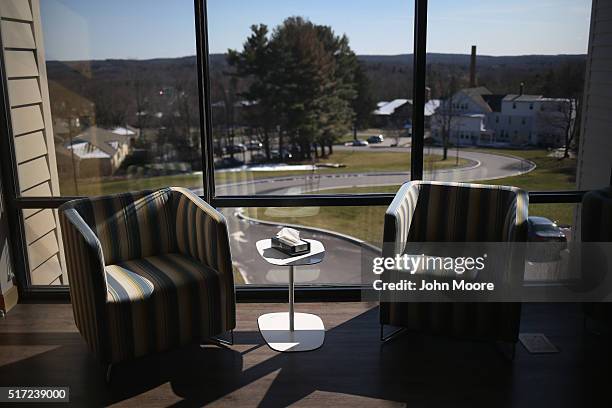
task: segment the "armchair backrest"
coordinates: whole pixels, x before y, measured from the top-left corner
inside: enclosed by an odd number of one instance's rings
[[[395,243],[394,253],[403,253],[406,242],[490,242],[525,241],[527,237],[527,223],[528,197],[525,191],[512,187],[460,183],[452,183],[413,181],[404,184],[398,191],[395,198],[385,214],[384,243],[388,245]]]
[[[608,242],[612,241],[612,187],[608,187],[602,189],[590,191],[584,195],[582,203],[581,220],[581,242]]]
[[[65,208],[74,208],[97,236],[100,242],[106,265],[137,258],[174,252],[176,248],[174,217],[174,212],[171,203],[173,192],[170,188],[153,191],[144,191],[81,199],[68,203]]]

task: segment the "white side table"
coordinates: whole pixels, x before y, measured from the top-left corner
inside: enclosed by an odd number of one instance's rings
[[[284,352],[309,351],[319,348],[324,343],[325,330],[322,320],[317,316],[313,314],[294,312],[294,266],[317,264],[323,260],[325,251],[322,243],[316,240],[306,239],[310,244],[310,253],[293,257],[271,247],[271,239],[257,241],[256,246],[259,253],[268,263],[281,266],[289,266],[289,312],[270,313],[262,315],[258,318],[258,326],[264,339],[273,350]]]

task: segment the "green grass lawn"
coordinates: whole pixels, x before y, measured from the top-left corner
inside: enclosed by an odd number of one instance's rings
[[[250,208],[246,209],[248,215],[254,218],[273,222],[306,226],[326,229],[355,237],[377,246],[381,245],[383,235],[385,206],[378,206],[374,207],[318,207],[316,214],[308,217],[292,216],[279,217],[266,214],[267,208]],[[571,204],[531,204],[529,210],[529,214],[544,216],[556,221],[561,225],[572,225],[575,205]],[[384,192],[395,193],[400,186],[381,186],[374,189],[373,187],[330,190],[330,193],[357,193]]]
[[[533,161],[537,165],[536,169],[528,173],[517,176],[491,180],[485,180],[479,181],[486,184],[505,185],[515,186],[530,191],[567,190],[576,190],[576,159],[560,159],[548,156],[549,152],[545,150],[512,150],[478,149],[480,151],[516,156]],[[531,204],[529,210],[529,214],[547,217],[556,221],[561,225],[571,225],[574,221],[575,204]]]
[[[476,151],[514,156],[533,161],[537,165],[536,169],[523,175],[487,181],[488,184],[505,185],[512,185],[530,191],[563,190],[571,190],[576,189],[576,159],[560,159],[548,156],[549,152],[545,150],[512,150],[490,149],[479,149]]]
[[[409,172],[411,161],[409,152],[379,152],[366,150],[364,151],[337,151],[327,158],[319,159],[318,163],[340,163],[346,167],[336,168],[318,168],[315,174],[357,173],[368,172]],[[312,172],[304,171],[241,171],[239,172],[230,172],[216,173],[215,178],[216,184],[234,183],[274,177],[281,177],[312,174]],[[436,170],[457,167],[455,160],[449,160],[443,161],[439,155],[426,155],[425,160],[427,166]],[[464,159],[459,159],[459,166],[466,166],[471,162]]]
[[[383,223],[385,207],[320,207],[315,215],[303,217],[298,210],[293,217],[290,210],[287,216],[280,217],[263,208],[253,208],[248,210],[248,214],[255,218],[272,221],[324,228],[353,236],[373,244],[379,244],[382,239]],[[575,188],[575,159],[567,159],[561,160],[547,156],[548,152],[541,150],[511,150],[477,149],[480,151],[517,156],[535,162],[537,166],[533,172],[518,176],[491,180],[480,180],[480,183],[515,186],[528,190],[569,190]],[[408,171],[410,167],[410,157],[408,153],[360,151],[338,151],[320,163],[344,163],[346,167],[335,169],[318,169],[317,174],[387,171]],[[146,178],[101,181],[84,183],[79,186],[79,195],[95,195],[175,185],[190,187],[201,187],[201,175],[177,175]],[[571,204],[531,204],[529,214],[545,216],[558,222],[563,225],[572,225],[575,205]],[[247,171],[232,173],[216,173],[217,184],[309,173],[300,171],[274,172],[254,172]],[[325,194],[348,194],[380,192],[395,193],[399,186],[380,186],[376,187],[349,188],[326,190]],[[431,155],[426,157],[427,166],[439,169],[455,167],[455,159],[442,161],[440,156]],[[64,195],[71,195],[72,187],[71,180],[62,180],[61,187]],[[467,165],[468,161],[461,159],[459,165]]]
[[[169,186],[181,186],[191,188],[202,188],[202,176],[198,174],[172,175],[167,176],[97,180],[79,180],[78,193],[75,189],[71,178],[60,178],[60,190],[64,196],[77,195],[91,196],[109,194],[120,192],[159,188]],[[318,163],[341,163],[346,167],[336,168],[318,168],[315,174],[375,172],[410,171],[410,152],[378,152],[370,150],[364,151],[337,151],[327,158],[319,159]],[[215,180],[218,185],[229,183],[242,182],[266,178],[312,174],[307,171],[241,171],[239,172],[220,172],[215,174]],[[442,161],[440,156],[434,155],[429,155],[425,157],[427,165],[436,169],[442,169],[456,166],[455,160]],[[460,159],[459,166],[466,166],[470,161]]]
[[[249,213],[253,217],[270,221],[283,222],[328,229],[356,237],[379,246],[382,240],[384,213],[387,207],[322,207],[316,216],[306,217],[291,217],[279,218],[266,215],[265,209],[251,209]],[[547,156],[548,152],[544,150],[509,150],[477,149],[481,151],[516,156],[530,160],[536,163],[536,169],[529,173],[523,175],[498,179],[477,181],[484,184],[517,186],[528,191],[545,190],[568,190],[575,189],[575,175],[576,159],[561,160]],[[556,221],[561,225],[573,225],[575,204],[531,204],[529,208],[529,214],[543,216]],[[400,185],[384,186],[325,190],[328,194],[373,193],[395,193]]]
[[[386,134],[384,130],[376,128],[368,128],[370,129],[357,130],[357,138],[361,140],[366,140],[368,137],[381,134],[386,137]],[[352,130],[336,141],[336,144],[340,144],[342,145],[347,142],[354,141],[354,136]]]
[[[294,211],[296,215],[292,216],[290,211],[286,211],[287,216],[277,217],[273,208],[271,212],[266,208],[250,208],[244,209],[250,217],[280,223],[293,224],[326,229],[355,237],[377,246],[381,246],[383,234],[383,223],[386,206],[361,206],[359,207],[319,207],[315,210],[309,209],[309,216],[300,216],[303,212],[298,209]],[[352,194],[377,192],[378,193],[395,193],[400,186],[361,187],[328,190],[324,192],[331,194]]]
[[[202,174],[190,174],[186,175],[177,175],[153,177],[110,179],[101,180],[97,179],[85,180],[79,180],[78,188],[78,192],[74,189],[73,179],[60,178],[60,190],[63,196],[68,196],[78,195],[83,196],[93,196],[111,194],[129,191],[135,191],[147,189],[154,189],[171,186],[183,186],[191,188],[195,188],[202,187]]]
[[[328,159],[320,159],[318,163],[342,163],[347,167],[336,169],[320,169],[321,173],[330,172],[376,172],[409,171],[411,163],[411,156],[409,151],[403,152],[378,152],[374,149],[364,148],[364,151],[354,150],[336,151]],[[437,155],[427,155],[425,158],[426,163],[436,169],[442,169],[456,167],[456,160],[449,160],[443,161],[441,156]],[[470,162],[464,159],[460,159],[459,166],[464,166]]]
[[[380,246],[382,241],[383,222],[385,207],[319,207],[316,211],[316,215],[306,217],[292,216],[279,217],[269,216],[266,213],[267,208],[249,208],[245,209],[247,215],[257,219],[275,222],[282,224],[292,224],[304,226],[320,228],[352,236],[361,239],[374,245]]]

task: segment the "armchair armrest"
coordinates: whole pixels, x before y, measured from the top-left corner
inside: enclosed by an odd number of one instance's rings
[[[235,310],[235,289],[228,229],[225,217],[195,194],[185,188],[172,188],[177,197],[174,197],[176,216],[176,242],[179,252],[195,259],[216,271],[220,286],[220,297],[222,305],[222,319],[224,330],[230,330],[234,328],[236,323]]]
[[[407,241],[413,216],[416,206],[419,193],[419,186],[412,182],[407,182],[401,186],[385,213],[383,241],[383,256],[390,257],[403,254]]]
[[[104,260],[101,245],[96,235],[74,208],[61,208],[59,213],[68,275],[70,283],[70,294],[76,323],[81,333],[94,353],[102,357],[105,349],[103,336],[105,320],[105,306],[107,294],[107,283]]]
[[[219,212],[191,191],[183,188],[175,187],[171,189],[179,195],[177,202],[176,217],[176,236],[179,252],[194,258],[225,276],[233,289],[233,272],[228,229],[225,217]]]

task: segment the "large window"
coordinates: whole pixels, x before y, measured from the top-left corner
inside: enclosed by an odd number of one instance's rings
[[[192,1],[105,1],[47,0],[10,2],[3,9],[2,32],[15,161],[17,197],[47,199],[52,197],[91,196],[175,185],[202,190],[202,167],[198,83],[195,52],[195,14]],[[13,215],[22,219],[21,247],[28,270],[24,284],[38,286],[67,284],[60,228],[56,209],[33,206]]]
[[[387,192],[390,184],[397,185],[409,180],[411,127],[413,111],[412,90],[413,75],[412,62],[414,5],[412,1],[390,1],[383,7],[372,1],[327,1],[289,2],[278,0],[250,2],[233,2],[210,0],[208,4],[210,87],[216,190],[217,195],[352,193]],[[439,163],[444,167],[453,167],[455,163]]]
[[[512,7],[496,2],[465,1],[461,2],[429,1],[427,76],[429,104],[438,108],[427,118],[426,152],[438,152],[449,161],[459,164],[460,159],[468,160],[465,166],[449,171],[439,171],[426,165],[424,177],[431,180],[475,181],[489,184],[512,185],[531,191],[577,190],[577,159],[582,127],[583,99],[588,48],[591,0],[582,0],[560,5],[565,2],[525,1],[513,2]],[[574,223],[576,206],[565,204],[542,204],[530,208],[530,215],[541,216],[566,228]],[[452,26],[463,26],[465,30],[452,30]],[[456,104],[464,105],[466,109],[453,109]]]
[[[25,287],[67,285],[57,207],[69,198],[171,186],[189,187],[218,207],[228,220],[237,284],[284,285],[286,275],[266,264],[256,253],[255,241],[272,236],[281,225],[290,225],[323,242],[329,251],[326,262],[298,273],[298,283],[306,285],[359,285],[361,254],[377,252],[382,243],[384,211],[401,184],[414,178],[513,185],[533,192],[532,215],[542,216],[569,241],[574,239],[579,192],[553,195],[544,192],[575,190],[583,128],[583,97],[589,30],[590,1],[555,3],[518,1],[511,8],[501,2],[392,0],[383,5],[373,1],[201,1],[156,1],[31,0],[2,18],[3,53],[13,137],[3,155],[17,171],[14,195],[6,198],[23,234],[13,245],[24,254],[25,268],[17,273]],[[560,268],[558,258],[554,266],[531,265],[532,280],[558,275],[541,272]]]
[[[427,48],[427,80],[429,104],[433,107],[428,113],[426,135],[428,153],[438,152],[449,161],[457,163],[463,159],[468,161],[464,167],[448,172],[426,167],[425,178],[435,180],[478,181],[516,186],[532,191],[576,189],[576,161],[580,137],[591,6],[591,0],[549,2],[516,0],[510,5],[498,1],[484,2],[473,0],[457,2],[435,0],[429,2]],[[458,104],[464,109],[455,109]]]
[[[296,284],[325,285],[361,285],[362,256],[378,253],[381,246],[383,225],[380,221],[384,216],[385,206],[341,206],[328,207],[310,206],[308,207],[274,207],[226,208],[222,211],[227,218],[233,259],[235,280],[237,284],[267,285],[285,285],[287,281],[287,268],[269,265],[257,252],[255,244],[258,240],[271,237],[283,226],[290,226],[300,230],[301,236],[321,241],[326,249],[325,261],[320,264],[296,268]]]
[[[48,0],[40,3],[43,40],[38,44],[44,51],[50,112],[50,123],[44,123],[46,132],[52,132],[55,148],[49,155],[54,157],[57,166],[50,166],[54,195],[73,196],[88,196],[172,185],[202,188],[199,113],[193,2],[188,0],[168,2],[158,1],[106,1]]]

